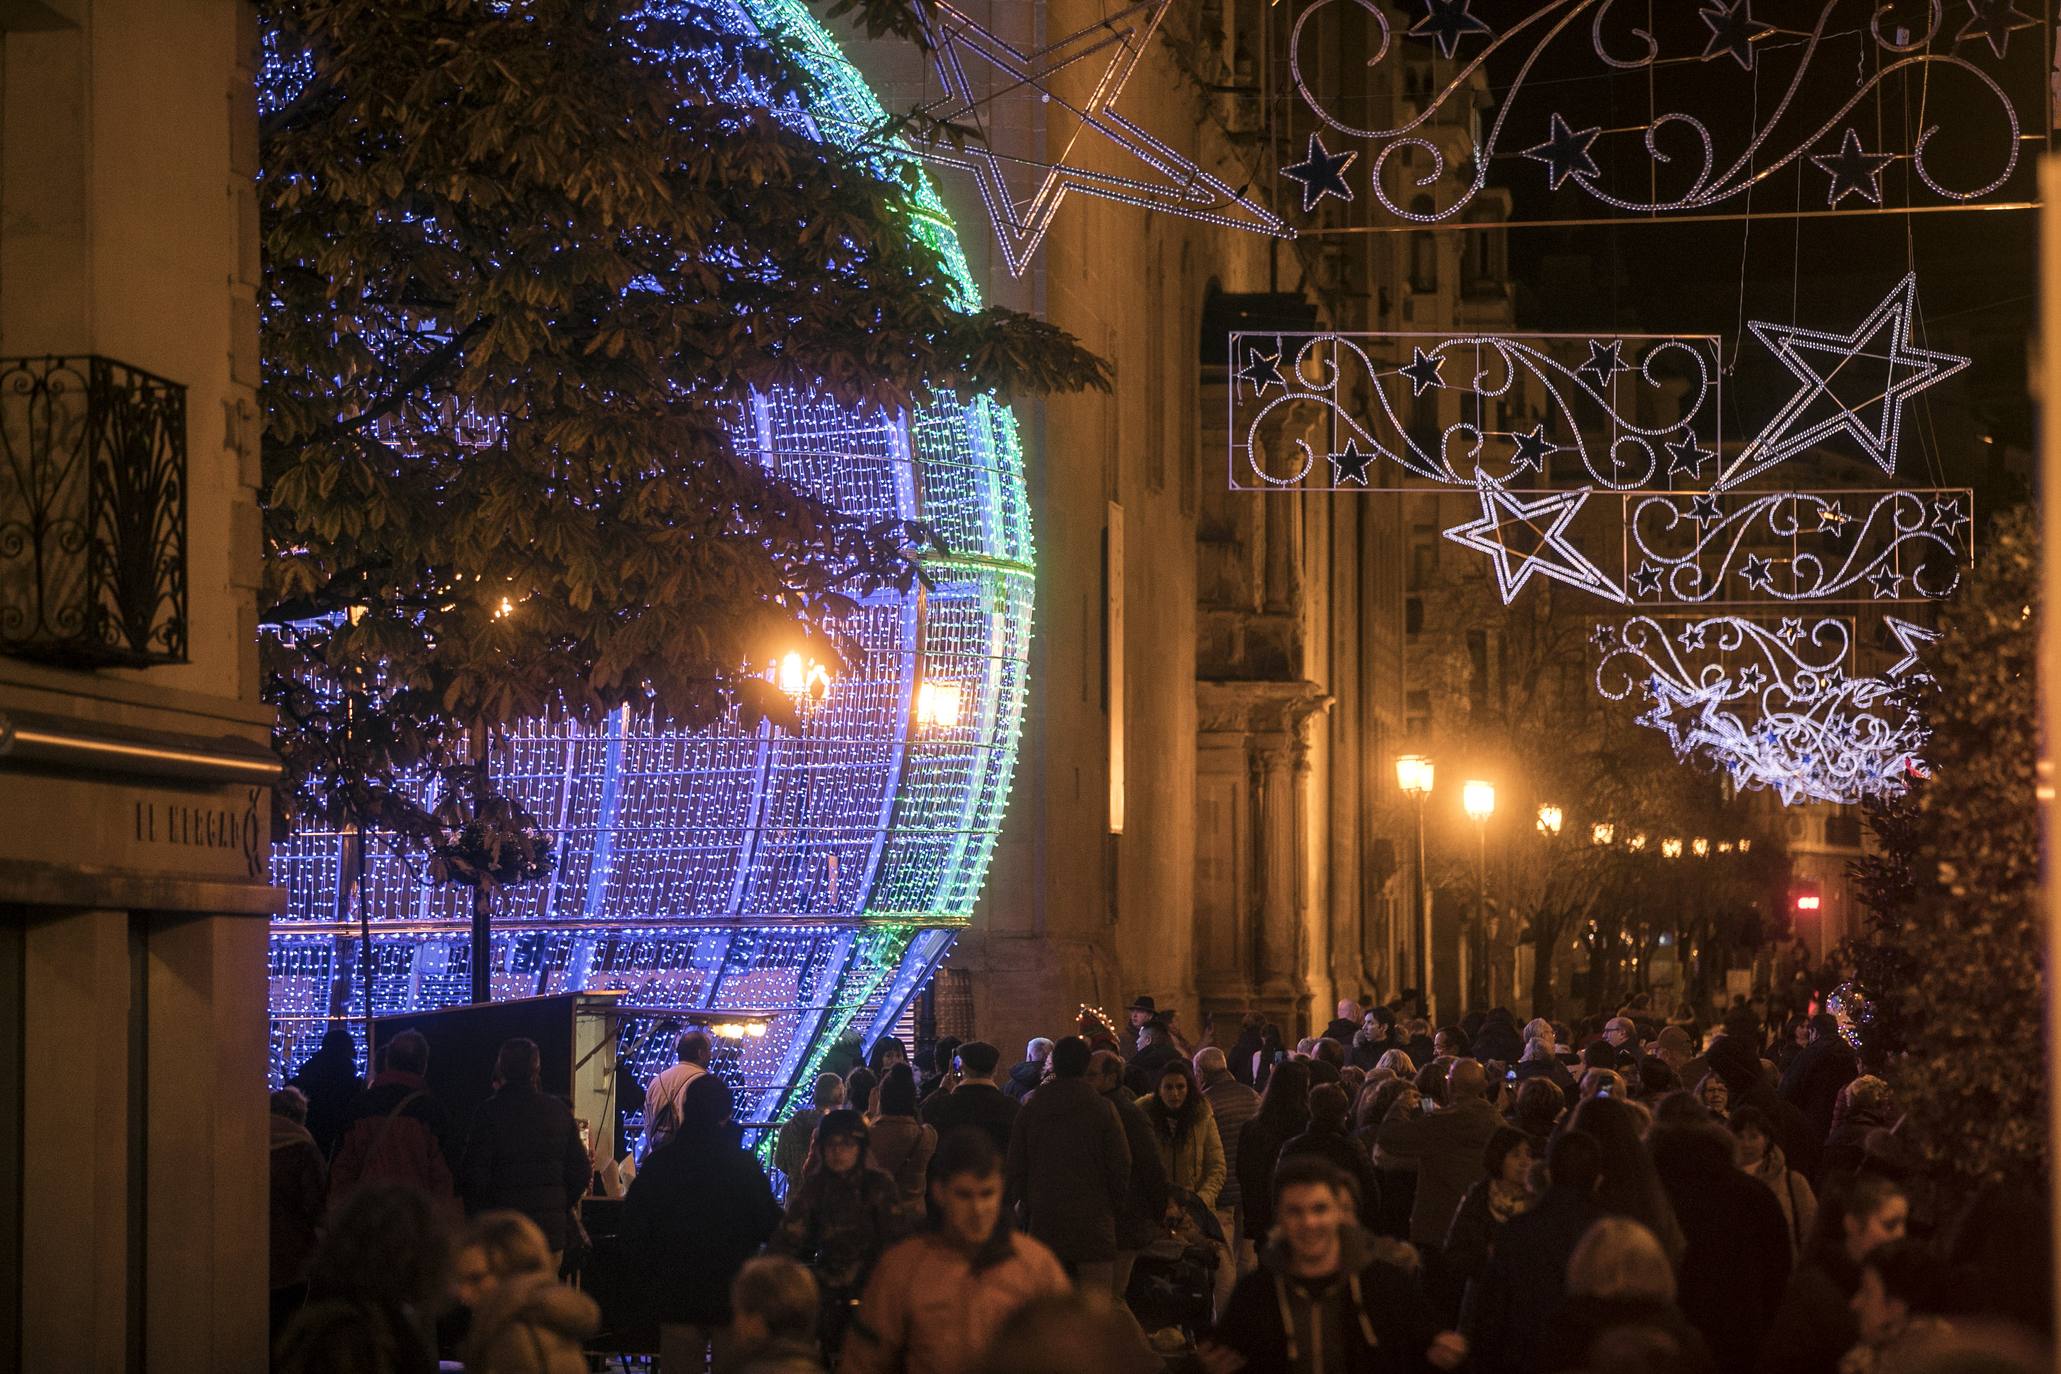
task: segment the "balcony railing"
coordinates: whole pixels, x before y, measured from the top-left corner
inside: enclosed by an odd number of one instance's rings
[[[100,356],[0,358],[0,653],[73,667],[140,666],[185,661],[188,654],[186,408],[185,387]]]

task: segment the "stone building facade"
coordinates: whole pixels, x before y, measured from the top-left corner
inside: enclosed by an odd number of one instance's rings
[[[258,425],[256,31],[251,7],[233,0],[22,0],[0,7],[0,693],[0,1120],[0,1369],[208,1371],[262,1369],[266,1346],[265,920],[278,901],[265,876],[272,821],[268,712],[259,706],[254,621],[259,566]]]
[[[1483,275],[1500,259],[1500,234],[1352,234],[1285,241],[1076,194],[1066,199],[1031,270],[1017,280],[973,227],[987,221],[970,176],[937,175],[992,301],[1040,314],[1116,364],[1115,390],[1021,403],[1038,544],[1039,581],[1029,711],[1006,825],[977,916],[939,978],[940,1030],[974,1031],[1014,1053],[1027,1037],[1070,1025],[1081,1004],[1119,1011],[1141,993],[1177,1010],[1190,1036],[1209,1018],[1227,1043],[1244,1011],[1258,1009],[1290,1031],[1324,1022],[1335,999],[1397,990],[1411,950],[1404,812],[1391,761],[1404,746],[1404,502],[1397,497],[1235,493],[1227,482],[1225,333],[1237,328],[1406,330],[1506,318],[1507,294]],[[1299,158],[1309,130],[1289,116],[1282,49],[1291,15],[1257,0],[1203,0],[1173,6],[1122,96],[1120,111],[1234,188],[1249,188],[1301,228],[1364,224],[1366,197],[1307,213],[1275,169]],[[1099,156],[1055,111],[1018,91],[983,110],[992,144],[1025,164]],[[1106,17],[1099,0],[969,4],[963,7],[1030,52]],[[857,54],[892,110],[939,96],[918,54],[874,43]],[[1361,70],[1348,43],[1324,52],[1333,83]],[[1361,98],[1391,106],[1407,93],[1369,88]],[[1102,66],[1083,62],[1083,86]]]

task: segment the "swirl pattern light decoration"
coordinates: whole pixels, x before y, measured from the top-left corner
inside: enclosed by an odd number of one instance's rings
[[[1896,793],[1919,768],[1925,731],[1916,713],[1896,697],[1897,679],[1860,676],[1852,670],[1856,647],[1851,619],[1783,617],[1777,628],[1734,614],[1670,623],[1642,614],[1615,626],[1598,626],[1597,690],[1610,701],[1641,695],[1650,703],[1638,720],[1663,733],[1680,758],[1701,752],[1725,769],[1739,788],[1774,788],[1785,805],[1808,800],[1843,803]]]
[[[1025,702],[1034,554],[1019,435],[1010,409],[988,398],[934,401],[906,417],[851,411],[801,394],[756,396],[736,442],[767,466],[857,517],[925,521],[952,552],[925,558],[930,588],[871,595],[847,623],[857,647],[824,703],[805,710],[800,730],[716,728],[687,733],[623,711],[596,729],[543,718],[514,731],[494,762],[498,782],[544,821],[556,839],[549,875],[496,893],[491,979],[495,999],[609,989],[627,1008],[623,1043],[641,1080],[670,1059],[669,1039],[647,1033],[665,1019],[763,1026],[720,1053],[743,1123],[781,1120],[839,1035],[856,1031],[866,1045],[891,1027],[968,922],[1002,820]],[[275,849],[272,871],[289,896],[271,943],[272,1075],[288,1072],[356,999],[356,929],[346,888],[348,836],[303,830]],[[466,891],[430,886],[377,844],[369,845],[365,898],[373,923],[379,1014],[464,1003],[469,985]],[[841,138],[884,118],[875,96],[801,0],[714,0],[700,10],[748,42],[774,30],[814,78],[809,99],[781,106],[780,117],[815,138]],[[942,254],[966,309],[979,304],[951,219],[908,154],[868,149],[883,170],[914,172],[910,229]],[[918,710],[945,698],[954,711]]]
[[[1719,340],[1705,335],[1230,334],[1228,482],[1235,491],[1398,491],[1427,485],[1472,492],[1481,515],[1443,530],[1446,539],[1487,556],[1506,605],[1538,578],[1560,582],[1634,614],[1612,654],[1647,648],[1652,611],[1695,608],[1694,646],[1795,647],[1806,618],[1786,618],[1774,637],[1750,617],[1714,612],[1847,603],[1900,610],[1949,597],[1973,559],[1971,490],[1923,488],[1776,490],[1750,484],[1783,463],[1842,446],[1893,475],[1905,403],[1968,366],[1968,358],[1918,347],[1916,278],[1908,274],[1848,333],[1755,322],[1751,329],[1797,382],[1753,437],[1729,451],[1723,439]],[[1785,800],[1852,801],[1896,789],[1917,765],[1914,723],[1887,704],[1894,681],[1916,673],[1934,631],[1881,611],[1864,612],[1895,664],[1878,676],[1849,661],[1836,679],[1771,659],[1750,669],[1747,685],[1665,664],[1661,639],[1649,674],[1625,676],[1604,694],[1621,700],[1637,688],[1656,697],[1641,721],[1663,730],[1679,754],[1714,758],[1744,787],[1775,787]],[[1855,619],[1811,622],[1809,645],[1838,625],[1842,658],[1853,659]]]
[[[2027,203],[2037,198],[2020,135],[2047,126],[2046,26],[2003,0],[1960,0],[1971,16],[1956,29],[1949,25],[1947,0],[1917,0],[1911,20],[1880,0],[1688,0],[1661,6],[1582,0],[1312,0],[1293,25],[1286,54],[1296,95],[1331,137],[1361,140],[1360,173],[1382,211],[1403,221],[1434,225],[1463,216],[1489,185],[1491,169],[1531,159],[1544,188],[1574,187],[1605,216],[1744,213],[1756,189],[1846,212],[1911,204]],[[1362,62],[1392,89],[1425,91],[1396,105],[1395,121],[1370,125],[1345,118],[1344,101],[1368,90]],[[1350,16],[1372,35],[1369,58],[1353,52],[1349,89],[1325,90],[1311,75],[1339,64],[1325,45]],[[1944,167],[1935,142],[1948,119],[1971,138]],[[1875,116],[1880,107],[1922,112],[1907,141]],[[1439,61],[1417,86],[1402,75],[1435,54]],[[1694,79],[1673,79],[1682,66],[1694,66]]]

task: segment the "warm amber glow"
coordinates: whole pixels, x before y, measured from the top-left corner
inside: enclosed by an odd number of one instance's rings
[[[1614,842],[1616,830],[1614,824],[1609,822],[1599,822],[1592,825],[1591,835],[1592,843],[1598,846],[1608,846]]]
[[[1696,837],[1692,842],[1691,847],[1695,856],[1699,858],[1709,857],[1710,849],[1710,841],[1704,837]]]
[[[1667,837],[1661,841],[1661,851],[1664,858],[1675,859],[1681,857],[1683,850],[1683,841],[1678,837]]]
[[[1483,823],[1492,816],[1495,808],[1495,790],[1493,784],[1485,780],[1473,779],[1463,783],[1463,809],[1469,818],[1478,824]]]
[[[1420,799],[1427,795],[1433,790],[1434,762],[1427,756],[1415,754],[1398,755],[1395,764],[1398,787],[1407,795]]]
[[[1540,805],[1537,812],[1537,826],[1540,833],[1553,837],[1558,837],[1562,831],[1564,820],[1562,808],[1549,803]]]
[[[928,730],[952,730],[958,725],[963,694],[962,687],[956,683],[925,680],[918,685],[915,702],[916,719],[920,728]]]

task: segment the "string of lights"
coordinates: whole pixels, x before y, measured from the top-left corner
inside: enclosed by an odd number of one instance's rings
[[[846,659],[839,667],[773,653],[766,670],[802,704],[795,729],[726,725],[690,732],[627,710],[594,724],[539,717],[499,736],[488,761],[496,783],[542,821],[555,839],[546,875],[495,892],[489,985],[496,1000],[589,991],[619,999],[618,1050],[641,1081],[663,1066],[672,1046],[652,1030],[669,1022],[710,1027],[718,1038],[716,1069],[734,1086],[739,1120],[762,1128],[790,1110],[840,1036],[869,1043],[894,1023],[969,918],[1003,819],[1026,694],[1035,553],[1015,416],[993,397],[937,397],[906,415],[853,411],[812,395],[754,395],[737,416],[736,449],[841,510],[868,520],[918,520],[937,530],[951,553],[925,556],[926,586],[865,596],[849,619]],[[350,890],[347,834],[304,829],[274,848],[271,871],[289,897],[270,944],[271,1074],[287,1076],[332,1025],[344,1024],[363,959],[372,959],[375,1016],[460,1004],[470,995],[469,892],[430,885],[372,836],[362,891]],[[807,93],[775,106],[783,120],[816,138],[847,142],[886,119],[876,98],[801,0],[723,0],[702,9],[747,43],[777,31],[784,51],[808,71]],[[952,269],[956,304],[974,310],[981,302],[952,224],[928,179],[907,151],[868,145],[862,154],[909,187],[910,227]],[[374,929],[369,952],[354,933],[360,902]]]

